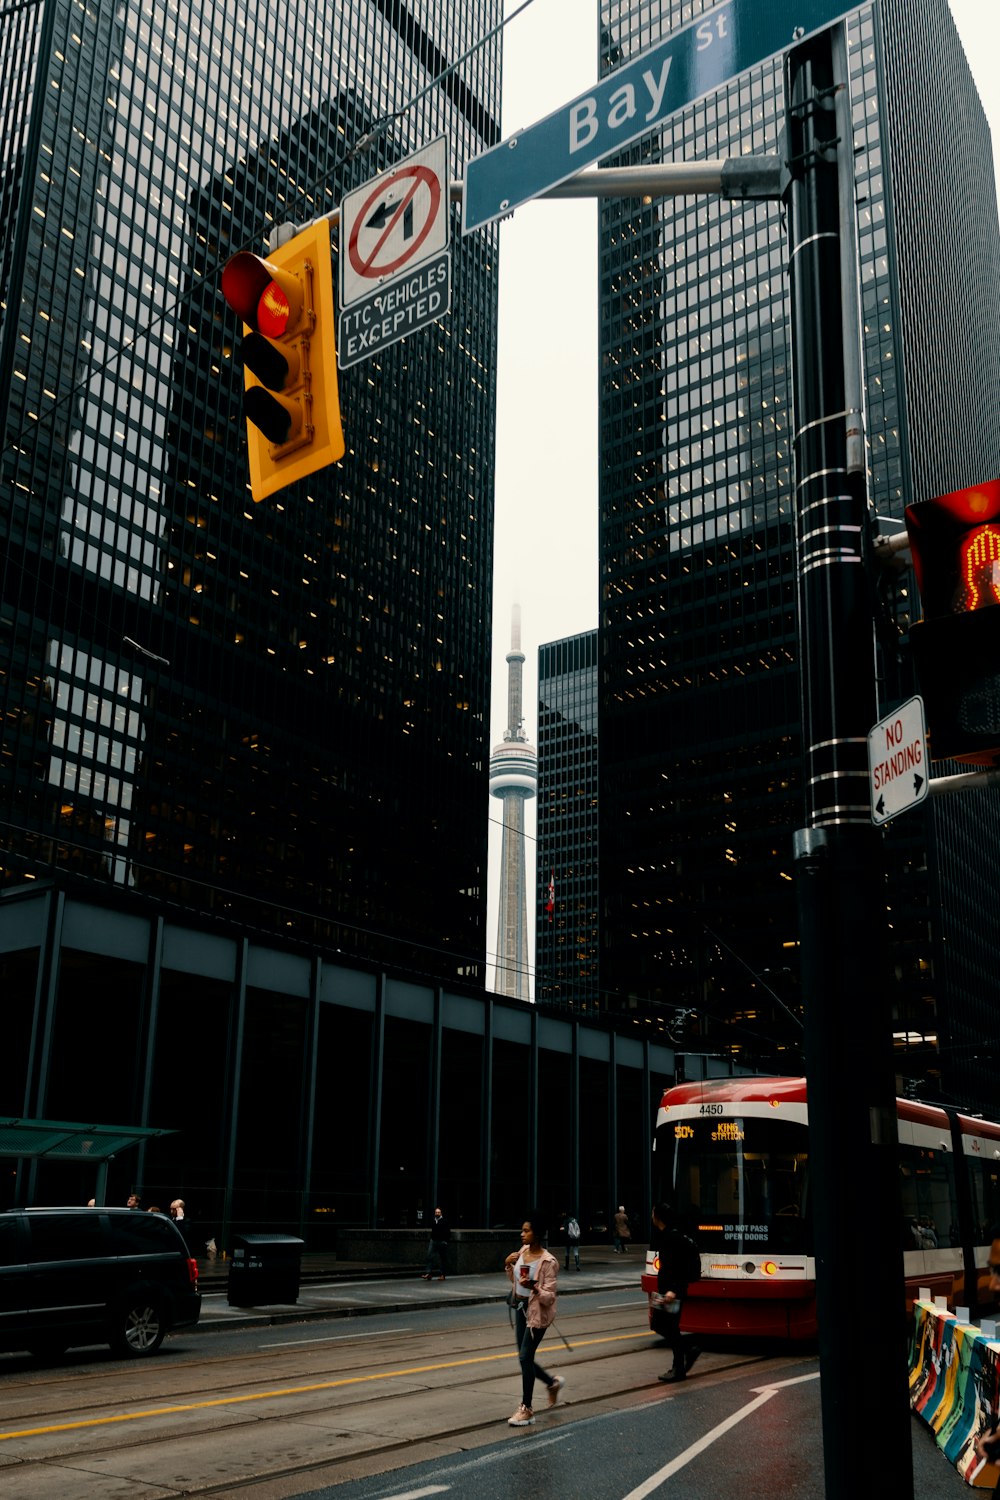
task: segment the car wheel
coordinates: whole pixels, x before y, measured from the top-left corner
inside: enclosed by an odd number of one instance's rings
[[[152,1355],[160,1346],[167,1330],[163,1309],[153,1298],[137,1297],[122,1306],[116,1315],[112,1324],[110,1343],[115,1352],[125,1357],[136,1358]]]

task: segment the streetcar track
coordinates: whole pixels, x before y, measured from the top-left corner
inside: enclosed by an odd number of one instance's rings
[[[200,1484],[196,1480],[173,1492],[187,1496],[208,1496],[238,1493],[275,1482],[323,1472],[337,1473],[349,1466],[353,1469],[392,1454],[410,1454],[419,1441],[410,1436],[370,1443],[366,1448],[352,1448],[350,1454],[332,1455],[275,1466],[238,1478]],[[0,1473],[57,1472],[76,1463],[90,1477],[95,1471],[86,1467],[102,1456],[104,1449],[82,1448],[38,1458],[25,1458],[8,1467],[0,1467]],[[552,1413],[553,1424],[565,1415],[592,1415],[586,1410],[629,1395],[637,1398],[649,1391],[666,1402],[675,1398],[675,1391],[667,1395],[653,1379],[646,1385],[625,1385],[614,1391],[605,1388],[590,1397],[575,1397],[571,1406],[561,1406]],[[481,1439],[481,1443],[457,1443],[457,1453],[509,1437],[504,1416],[492,1416],[484,1421],[467,1423],[435,1435],[438,1440]],[[131,1442],[115,1443],[116,1457],[132,1454],[147,1455],[151,1446],[175,1445],[177,1432],[145,1430]],[[273,1412],[225,1425],[226,1434],[238,1433],[242,1428],[259,1431],[261,1425],[307,1418],[309,1413]],[[770,1356],[762,1355],[740,1360],[734,1369],[742,1372],[752,1365],[768,1364]],[[427,1393],[415,1390],[394,1392],[395,1401],[418,1401]],[[590,1363],[615,1358],[611,1351],[592,1355]],[[541,1432],[537,1428],[528,1436],[521,1434],[510,1442],[530,1440]],[[215,1427],[203,1435],[206,1443],[217,1438]],[[726,1377],[726,1366],[711,1374]],[[559,1428],[569,1424],[561,1420]]]
[[[219,1384],[213,1384],[207,1371],[204,1380],[151,1396],[146,1392],[133,1398],[111,1393],[97,1397],[69,1391],[65,1400],[45,1413],[44,1424],[52,1426],[71,1419],[78,1413],[127,1408],[139,1403],[166,1408],[210,1400],[216,1405],[237,1404],[248,1399],[266,1400],[266,1393],[253,1394],[253,1387],[274,1384],[274,1375],[232,1376],[225,1381],[227,1396],[219,1397]],[[370,1344],[337,1349],[337,1354],[350,1356],[335,1363],[324,1358],[335,1351],[319,1351],[314,1344],[306,1347],[302,1356],[321,1354],[321,1368],[311,1366],[307,1374],[279,1377],[287,1381],[306,1380],[312,1385],[374,1378],[352,1373],[370,1366],[375,1348]],[[448,1332],[449,1366],[465,1358],[485,1364],[491,1360],[517,1359],[509,1337],[495,1338],[480,1345],[467,1341],[480,1328],[458,1329],[467,1339],[459,1346]],[[279,1351],[258,1351],[251,1355],[220,1355],[163,1369],[162,1375],[225,1364],[246,1364],[248,1359],[273,1365],[276,1359],[284,1361],[298,1356],[293,1348]],[[612,1338],[622,1342],[652,1336],[644,1329],[634,1330],[600,1320],[591,1326],[571,1328],[571,1340],[586,1341],[598,1338]],[[2,1384],[1,1388],[8,1402],[13,1398],[28,1399],[32,1392],[58,1385],[64,1377],[56,1376],[49,1381]],[[96,1374],[103,1380],[120,1379],[124,1371],[120,1363],[115,1368],[69,1376],[90,1383]],[[434,1339],[426,1330],[412,1333],[404,1342]],[[401,1341],[388,1329],[384,1335],[397,1351]],[[10,1440],[9,1434],[0,1428],[0,1445]],[[613,1357],[616,1351],[610,1350],[603,1355],[593,1353],[590,1358]],[[384,1379],[400,1372],[388,1370]],[[563,1347],[552,1340],[552,1350]]]
[[[128,1425],[97,1419],[75,1443],[66,1431],[67,1449],[16,1455],[0,1465],[0,1474],[49,1475],[51,1481],[75,1468],[97,1484],[101,1458],[113,1452],[116,1468],[125,1475],[133,1463],[149,1469],[151,1452],[159,1453],[182,1439],[195,1455],[207,1455],[223,1430],[230,1442],[243,1446],[254,1471],[220,1480],[216,1473],[176,1485],[170,1493],[203,1496],[249,1493],[262,1486],[325,1472],[336,1485],[351,1473],[381,1465],[387,1472],[412,1456],[417,1438],[390,1435],[393,1429],[406,1431],[430,1391],[447,1392],[470,1380],[470,1365],[480,1365],[475,1378],[483,1390],[509,1378],[516,1356],[506,1323],[479,1320],[446,1330],[387,1328],[362,1344],[345,1341],[322,1346],[305,1341],[282,1348],[208,1355],[144,1372],[183,1382],[161,1398],[112,1396],[106,1384],[123,1379],[123,1367],[73,1371],[68,1379],[89,1381],[87,1403],[81,1391],[56,1389],[67,1373],[0,1383],[7,1395],[25,1402],[48,1391],[59,1403],[33,1422],[39,1442],[60,1417],[124,1410]],[[657,1346],[649,1330],[602,1309],[580,1310],[559,1320],[573,1347],[571,1365],[580,1370]],[[553,1431],[572,1423],[574,1411],[584,1418],[609,1399],[644,1400],[665,1394],[655,1380],[627,1365],[593,1395],[577,1392],[565,1417],[553,1413]],[[438,1436],[459,1453],[506,1439],[506,1402],[500,1397],[500,1414],[444,1428]],[[287,1447],[290,1433],[313,1425],[327,1449],[318,1457],[283,1455],[284,1462],[268,1463],[269,1447]],[[202,1418],[185,1427],[177,1408],[208,1390],[217,1422],[208,1421],[208,1403],[190,1402]],[[392,1405],[359,1422],[359,1409],[370,1406],[375,1390]],[[448,1340],[448,1363],[436,1361],[432,1348],[441,1339]],[[385,1345],[392,1342],[392,1367],[372,1373],[373,1363],[387,1364]],[[23,1425],[14,1417],[0,1438],[12,1438]],[[314,1398],[328,1388],[331,1399],[318,1404]],[[95,1380],[103,1389],[96,1403],[91,1393]],[[36,1446],[27,1435],[19,1440],[25,1449]],[[332,1450],[341,1441],[348,1450],[339,1455]],[[552,1356],[563,1352],[552,1337]],[[142,1403],[159,1411],[134,1411]],[[382,1421],[389,1431],[372,1432]],[[288,1372],[275,1378],[275,1366]]]
[[[70,1351],[71,1362],[42,1372],[33,1367],[23,1371],[14,1371],[10,1385],[4,1381],[4,1364],[0,1361],[0,1391],[41,1388],[72,1379],[108,1380],[120,1377],[124,1370],[140,1368],[133,1362],[110,1358],[95,1367],[91,1362],[102,1357],[90,1352],[87,1345]],[[169,1335],[165,1348],[166,1356],[141,1365],[151,1373],[167,1374],[187,1368],[204,1368],[238,1361],[243,1364],[253,1361],[273,1363],[274,1359],[293,1357],[300,1344],[305,1350],[310,1341],[288,1341],[282,1346],[264,1347],[237,1354],[206,1354],[196,1358],[186,1357],[176,1361],[170,1357],[171,1345]],[[371,1337],[390,1339],[396,1347],[409,1340],[425,1339],[429,1336],[428,1329],[398,1330],[391,1326]],[[485,1326],[481,1323],[449,1329],[448,1336],[470,1337]],[[255,1337],[266,1329],[238,1327],[220,1330],[234,1336]],[[176,1336],[182,1340],[189,1335],[191,1330],[183,1330]],[[11,1359],[24,1360],[26,1356],[17,1355]],[[287,1325],[305,1327],[305,1323]]]
[[[320,1458],[271,1467],[252,1474],[205,1483],[193,1481],[173,1492],[179,1495],[205,1495],[228,1494],[311,1473],[342,1471],[394,1453],[411,1453],[419,1441],[409,1436],[392,1441],[373,1441],[368,1447],[356,1448],[340,1457],[328,1454]],[[91,1447],[33,1458],[24,1458],[9,1466],[0,1466],[0,1473],[57,1472],[76,1463],[83,1467],[107,1450]],[[664,1393],[655,1379],[615,1391],[604,1389],[594,1395],[575,1397],[570,1405],[559,1406],[551,1415],[554,1422],[561,1414],[581,1413],[617,1398],[642,1396],[648,1391],[667,1401],[675,1398],[676,1392]],[[492,1434],[497,1441],[508,1436],[503,1415],[448,1428],[445,1435],[449,1441],[474,1437],[489,1441]],[[142,1435],[114,1447],[116,1460],[126,1459],[132,1453],[143,1453],[151,1447],[177,1443],[177,1431],[143,1431]],[[244,1429],[259,1431],[262,1425],[283,1421],[308,1419],[308,1411],[264,1413],[225,1425],[228,1435]],[[734,1368],[742,1372],[754,1364],[768,1364],[770,1356],[762,1355],[740,1360]],[[425,1397],[426,1389],[393,1392],[393,1399],[409,1401]],[[591,1354],[587,1363],[616,1357],[614,1350]],[[218,1435],[217,1427],[202,1435],[209,1443]],[[346,1403],[351,1407],[365,1403],[359,1392],[359,1400]],[[713,1375],[725,1375],[725,1368],[713,1371]],[[457,1452],[465,1451],[465,1445],[458,1443]],[[537,1427],[527,1440],[539,1432]],[[84,1469],[91,1477],[95,1471]]]
[[[390,1453],[412,1450],[417,1440],[411,1436],[356,1449],[341,1457],[331,1456],[278,1467],[218,1483],[187,1485],[179,1494],[211,1494],[231,1492],[236,1488],[265,1484],[280,1479],[324,1469],[336,1469]],[[86,1448],[36,1459],[26,1458],[9,1467],[10,1472],[21,1472],[53,1470],[94,1459],[101,1450]],[[142,1438],[114,1447],[116,1459],[126,1458],[130,1452],[146,1451],[150,1446],[176,1444],[177,1432],[144,1434]],[[448,1439],[467,1437],[473,1434],[488,1434],[499,1428],[498,1437],[503,1435],[507,1417],[499,1416],[485,1421],[448,1428]],[[283,1419],[277,1414],[227,1424],[226,1433],[238,1432],[240,1428],[257,1429],[263,1424]],[[608,1399],[607,1392],[573,1402],[574,1409],[596,1404]],[[422,1396],[425,1392],[398,1393],[407,1397]],[[0,1477],[8,1472],[8,1468],[0,1466]],[[509,1404],[503,1404],[501,1409],[507,1412]],[[216,1429],[205,1436],[215,1436]]]

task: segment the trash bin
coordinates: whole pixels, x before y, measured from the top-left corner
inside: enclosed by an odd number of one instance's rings
[[[274,1233],[250,1233],[234,1236],[233,1250],[228,1279],[228,1302],[230,1306],[246,1307],[277,1303],[296,1303],[299,1294],[301,1270],[301,1259],[304,1243],[300,1238]]]

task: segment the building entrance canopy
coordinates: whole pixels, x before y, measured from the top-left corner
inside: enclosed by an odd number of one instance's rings
[[[132,1146],[163,1135],[177,1133],[173,1130],[132,1126],[117,1126],[56,1121],[3,1118],[0,1122],[0,1158],[41,1159],[72,1161],[93,1161],[97,1169],[95,1202],[103,1205],[108,1161],[118,1153]]]

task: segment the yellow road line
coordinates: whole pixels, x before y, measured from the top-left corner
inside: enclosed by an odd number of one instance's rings
[[[343,1378],[336,1380],[256,1393],[238,1395],[178,1405],[147,1409],[141,1411],[28,1429],[0,1433],[0,1441],[44,1435],[109,1425],[264,1400],[277,1399],[394,1378],[411,1376],[517,1358],[516,1352],[474,1357],[448,1362]],[[596,1345],[650,1337],[647,1329],[637,1333],[575,1341],[573,1350]]]

